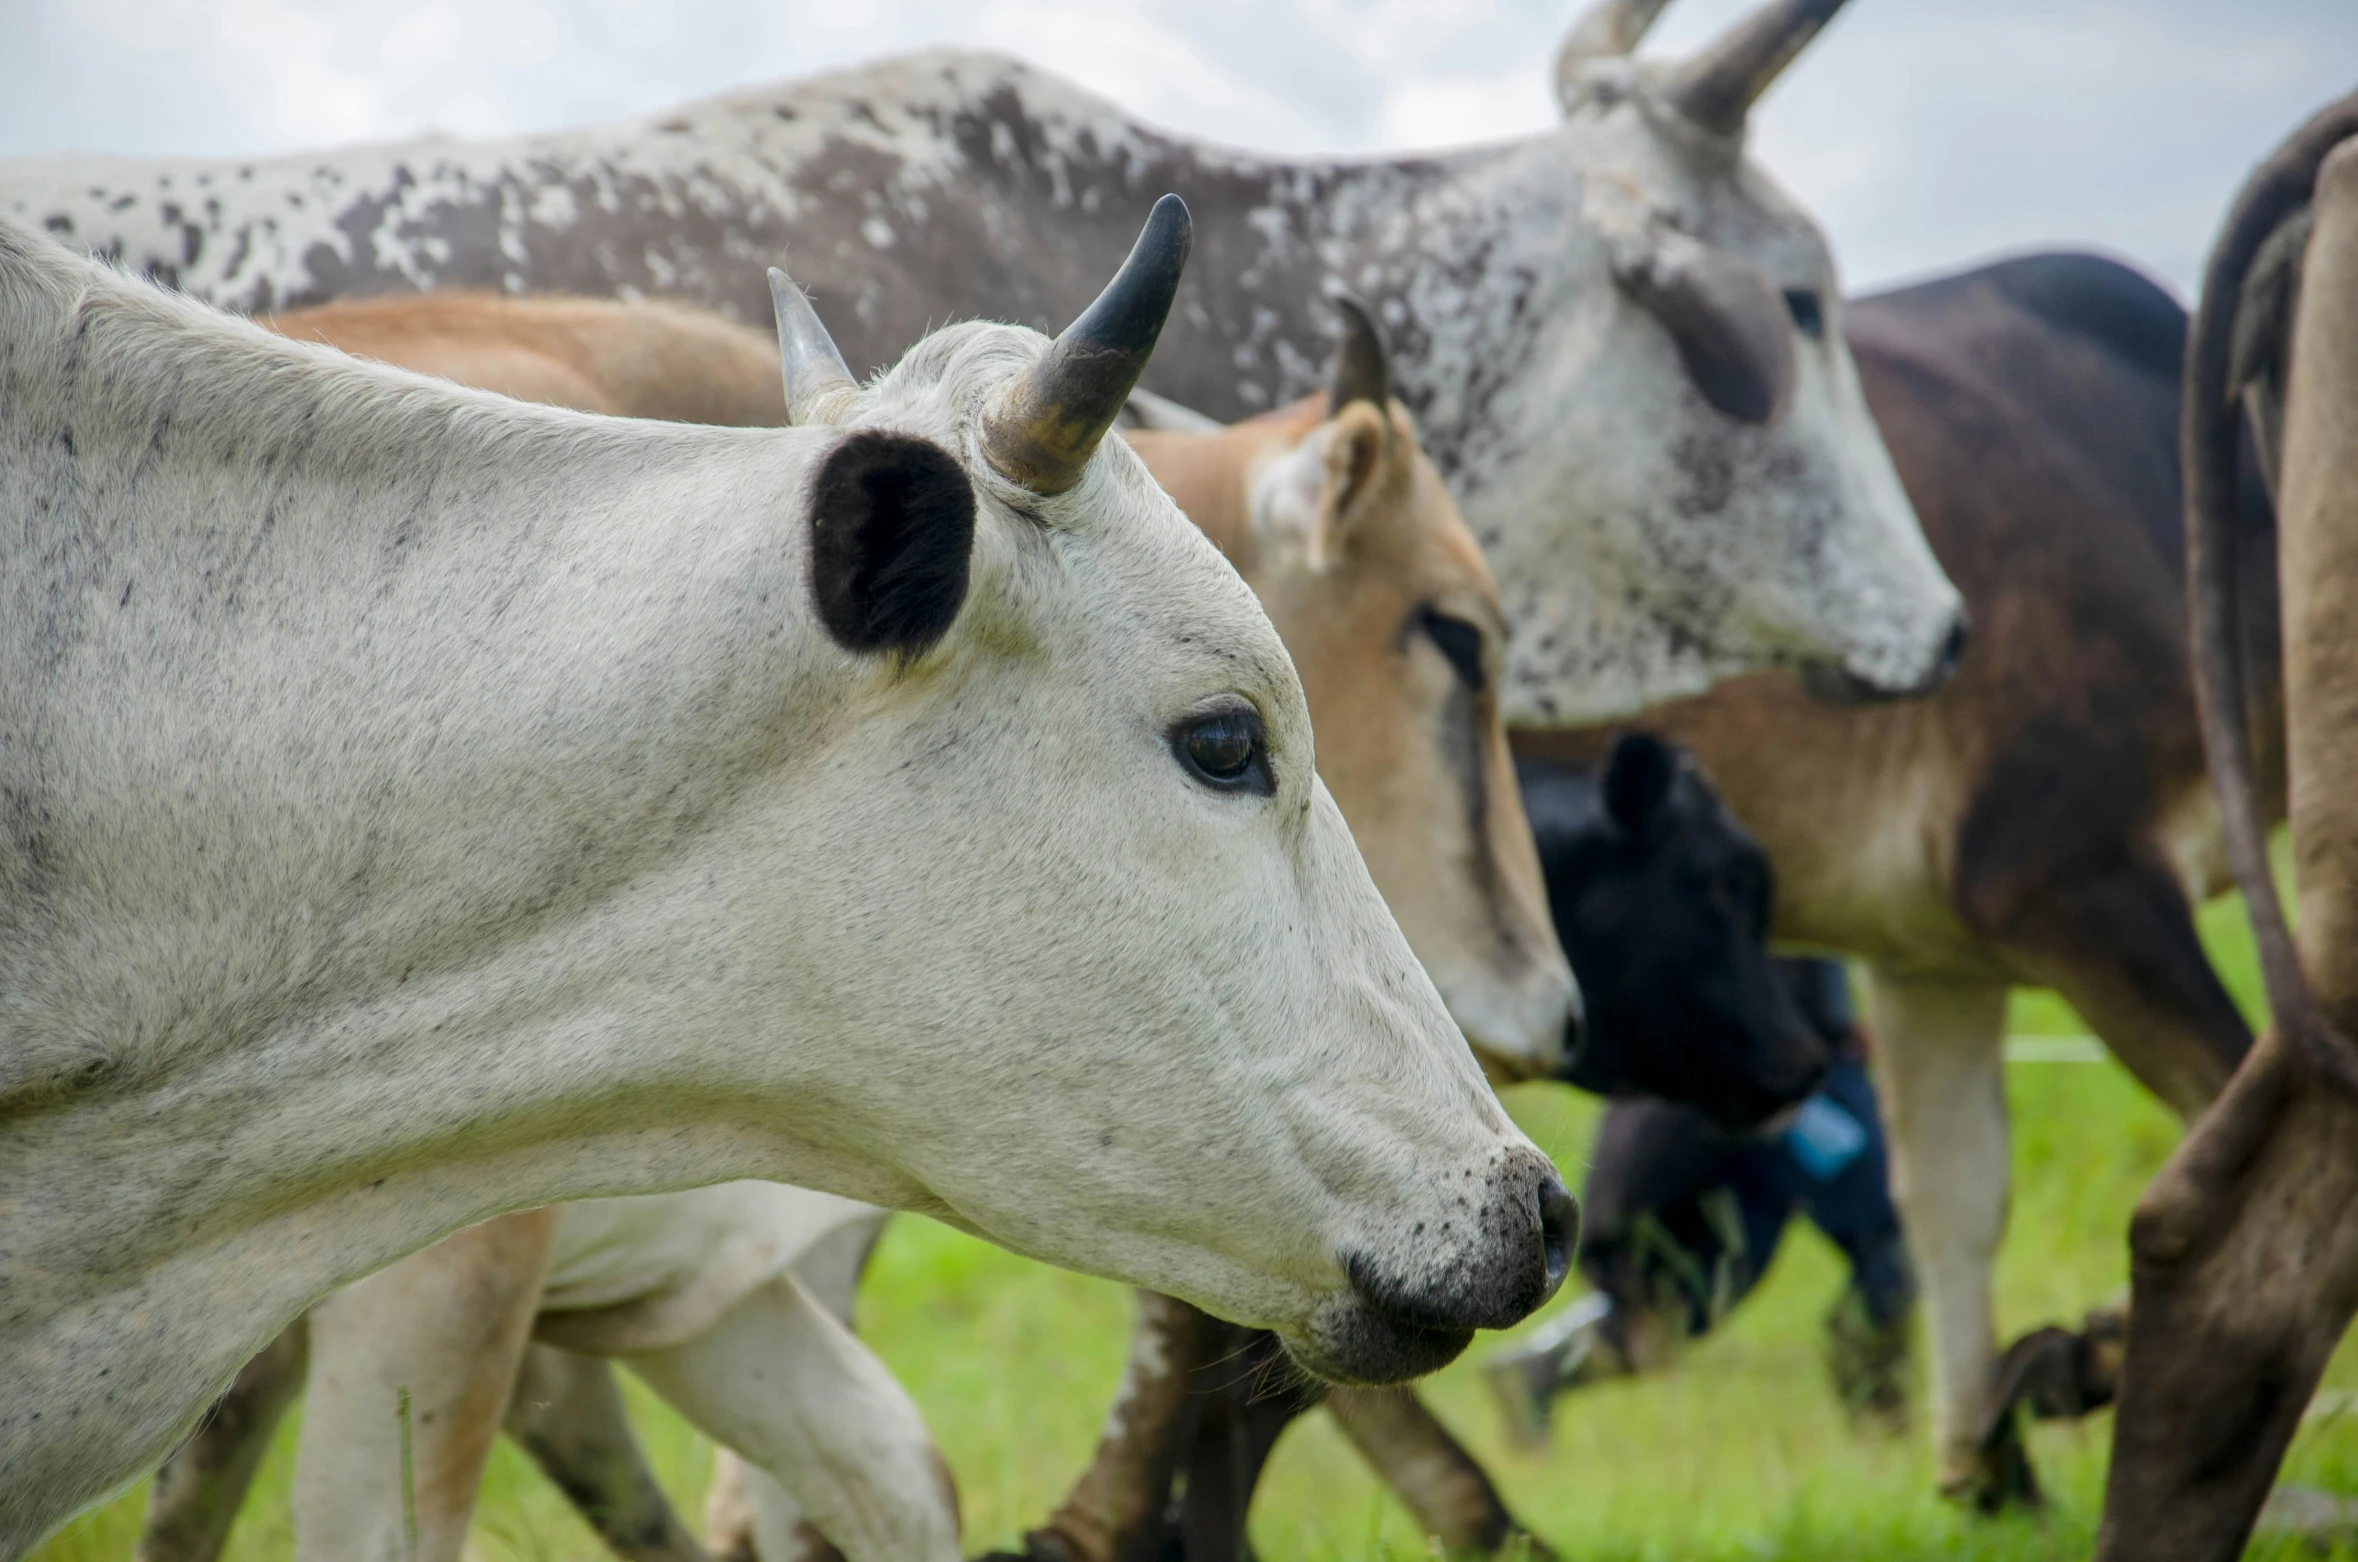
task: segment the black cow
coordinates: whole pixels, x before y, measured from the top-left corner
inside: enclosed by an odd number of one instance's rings
[[[1689,1103],[1729,1128],[1747,1128],[1811,1093],[1828,1063],[1826,1042],[1808,1024],[1765,946],[1774,895],[1768,856],[1682,751],[1643,732],[1623,734],[1597,774],[1533,761],[1517,765],[1524,799],[1541,853],[1552,915],[1587,1002],[1588,1026],[1568,1052],[1561,1078],[1583,1089],[1606,1095],[1645,1095]]]

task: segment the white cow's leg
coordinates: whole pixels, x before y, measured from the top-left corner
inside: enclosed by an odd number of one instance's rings
[[[2003,983],[1903,975],[1875,968],[1868,985],[1878,1083],[1891,1146],[1895,1190],[1923,1290],[1930,1338],[1932,1425],[1943,1489],[1977,1496],[1984,1477],[1975,1441],[1996,1348],[1990,1279],[2005,1223],[2009,1179],[2007,1118],[2003,1087],[2003,1028],[2008,989]]]
[[[803,1518],[853,1562],[957,1562],[959,1521],[947,1474],[914,1403],[879,1360],[790,1276],[780,1276],[754,1291],[702,1335],[681,1345],[624,1359],[696,1426],[749,1461],[757,1547],[763,1559],[800,1557],[808,1539],[796,1533]],[[759,1474],[770,1476],[782,1490],[767,1492]]]
[[[328,1562],[457,1562],[487,1455],[500,1424],[537,1306],[556,1214],[553,1208],[505,1216],[466,1230],[330,1297],[311,1314],[311,1374],[298,1453],[294,1503],[298,1554]]]

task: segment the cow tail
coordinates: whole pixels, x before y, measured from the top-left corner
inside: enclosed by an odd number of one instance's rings
[[[2247,720],[2234,531],[2241,391],[2232,371],[2239,305],[2256,257],[2282,224],[2309,207],[2319,166],[2339,143],[2358,133],[2358,93],[2322,109],[2255,170],[2236,198],[2208,262],[2200,304],[2187,337],[2181,427],[2189,601],[2196,693],[2210,777],[2220,804],[2227,853],[2252,921],[2270,1007],[2288,1052],[2314,1072],[2358,1096],[2358,1044],[2338,1032],[2325,1017],[2305,976],[2269,866]]]

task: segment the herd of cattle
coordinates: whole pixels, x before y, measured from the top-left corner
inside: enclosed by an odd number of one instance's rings
[[[1025,1547],[1034,1562],[1240,1557],[1253,1478],[1283,1425],[1320,1401],[1444,1545],[1544,1549],[1404,1382],[1541,1306],[1571,1269],[1578,1209],[1489,1086],[1534,1077],[1674,1099],[1749,1131],[1811,1095],[1829,1061],[1770,967],[1769,936],[1861,963],[1897,1196],[1924,1299],[1941,1484],[1984,1508],[2038,1499],[2016,1412],[2120,1405],[2100,1557],[2236,1556],[2358,1293],[2358,968],[2358,805],[2346,801],[2358,658],[2339,611],[2358,582],[2358,99],[2329,107],[2260,170],[2227,221],[2196,318],[2124,266],[2050,253],[1844,301],[1822,236],[1745,153],[1746,113],[1841,0],[1773,0],[1686,60],[1633,57],[1662,0],[1600,0],[1562,46],[1557,130],[1393,162],[1286,162],[1178,140],[1006,58],[928,53],[590,131],[236,161],[30,157],[0,173],[0,1557],[159,1464],[143,1556],[217,1556],[281,1409],[306,1394],[295,1503],[305,1555],[457,1558],[490,1444],[504,1425],[626,1558],[958,1558],[956,1497],[912,1400],[849,1327],[853,1292],[888,1209],[917,1210],[1026,1254],[1141,1286],[1137,1339],[1095,1462]],[[2191,1131],[2136,1216],[2125,1354],[2052,1331],[2000,1355],[1990,1285],[2008,1200],[2002,1021],[2014,985],[2053,987]],[[653,1484],[622,1411],[615,1356],[727,1449],[699,1542]],[[2255,1043],[2196,939],[2192,907],[2236,880],[2251,901],[2277,1026]],[[2302,907],[2295,939],[2267,876],[2266,832],[2289,816]],[[1298,1364],[1316,1391],[1250,1392]]]

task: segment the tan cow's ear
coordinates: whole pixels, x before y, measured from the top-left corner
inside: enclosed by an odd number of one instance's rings
[[[1328,534],[1329,552],[1338,552],[1346,544],[1349,531],[1367,518],[1372,507],[1366,502],[1382,476],[1391,436],[1385,409],[1361,400],[1346,407],[1330,421],[1325,447],[1326,489],[1321,518],[1322,530]]]
[[[1377,512],[1366,500],[1380,483],[1389,454],[1390,440],[1386,414],[1369,402],[1353,402],[1298,443],[1260,466],[1251,479],[1250,503],[1254,530],[1261,548],[1272,558],[1292,560],[1315,572],[1331,568],[1350,546],[1351,534]]]

